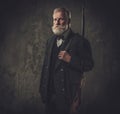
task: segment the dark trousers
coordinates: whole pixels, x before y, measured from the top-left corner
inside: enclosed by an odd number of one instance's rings
[[[59,95],[61,94],[57,95],[56,94],[52,95],[52,96],[49,101],[46,105],[46,114],[69,114],[69,109],[70,111],[69,104],[67,102],[67,101],[64,95]]]

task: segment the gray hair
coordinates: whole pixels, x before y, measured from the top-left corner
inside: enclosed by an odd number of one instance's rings
[[[66,18],[71,20],[71,13],[68,9],[64,8],[55,8],[53,12],[53,14],[57,12],[63,12]]]

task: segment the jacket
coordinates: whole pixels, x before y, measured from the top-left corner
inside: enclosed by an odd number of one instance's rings
[[[68,63],[67,63],[63,61],[58,59],[55,66],[55,71],[54,71],[56,76],[55,80],[56,90],[61,90],[61,93],[65,91],[66,93],[66,95],[71,102],[74,97],[78,87],[83,76],[83,73],[88,71],[92,70],[93,66],[94,66],[94,62],[93,61],[91,49],[89,41],[85,38],[84,38],[77,33],[72,32],[72,30],[70,30],[70,32],[61,47],[61,50],[66,50],[71,56],[71,61]],[[53,38],[48,39],[46,46],[46,48],[44,60],[41,74],[40,85],[40,92],[42,100],[45,104],[47,102],[49,97],[48,91],[49,83],[50,71],[50,67],[52,48],[55,41],[55,36],[51,37]],[[65,88],[61,85],[63,85],[62,82],[66,83]]]

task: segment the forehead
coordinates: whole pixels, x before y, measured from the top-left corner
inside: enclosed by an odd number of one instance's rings
[[[61,11],[57,11],[53,13],[53,18],[59,18],[62,17],[60,18],[65,18],[65,14]]]

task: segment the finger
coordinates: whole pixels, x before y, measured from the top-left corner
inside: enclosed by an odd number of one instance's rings
[[[61,52],[57,55],[63,56],[64,54],[65,53]]]
[[[59,57],[63,56],[63,54],[59,53],[58,55]]]
[[[62,51],[61,50],[60,54],[64,55],[68,53],[66,51]]]
[[[61,56],[63,55],[58,55],[59,58],[63,57]]]
[[[62,59],[64,58],[60,56],[57,58]]]
[[[61,55],[62,54],[66,53],[66,51],[60,51]]]
[[[59,59],[62,59],[63,57],[62,53],[61,55],[60,53],[58,56]]]

